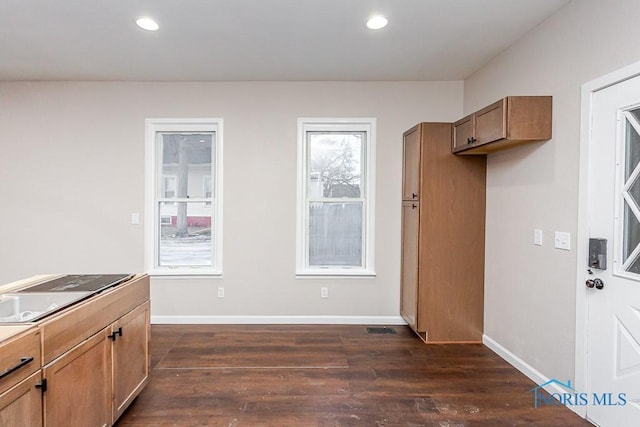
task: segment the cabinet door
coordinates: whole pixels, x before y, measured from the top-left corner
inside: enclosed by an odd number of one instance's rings
[[[418,271],[419,267],[418,256],[419,228],[419,209],[418,202],[405,201],[402,205],[402,226],[401,281],[401,315],[414,330],[417,328],[418,292]]]
[[[474,134],[473,129],[474,115],[469,115],[457,121],[453,125],[453,144],[452,151],[454,152],[467,147],[473,143]]]
[[[114,422],[143,388],[147,381],[149,372],[149,302],[141,305],[117,321],[112,328],[112,332],[116,332],[116,338],[113,344],[113,385],[114,389],[113,416]]]
[[[41,374],[39,370],[34,374],[0,395],[0,426],[25,427],[42,427],[42,391],[35,386],[41,379]]]
[[[403,200],[415,200],[419,199],[420,189],[420,127],[418,126],[404,134],[403,145]]]
[[[43,377],[47,379],[47,390],[44,394],[44,426],[49,427],[67,427],[71,425],[100,426],[107,426],[111,424],[111,342],[108,338],[108,329],[105,328],[69,351],[54,362],[43,368]]]
[[[507,98],[505,98],[492,104],[475,113],[475,137],[477,140],[477,145],[485,144],[502,139],[507,137],[506,108],[506,102]]]

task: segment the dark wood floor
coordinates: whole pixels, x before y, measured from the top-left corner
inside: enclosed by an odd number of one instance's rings
[[[534,407],[532,390],[536,385],[483,345],[425,345],[407,327],[394,327],[398,334],[369,335],[364,326],[341,326],[151,325],[151,376],[149,384],[120,419],[117,426],[220,426],[224,427],[263,426],[283,427],[394,426],[587,426],[591,425],[563,406]]]

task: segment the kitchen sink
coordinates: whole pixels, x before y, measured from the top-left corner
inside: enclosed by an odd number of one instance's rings
[[[0,295],[0,323],[19,323],[36,321],[92,295],[92,292],[65,292],[61,293],[8,293]]]

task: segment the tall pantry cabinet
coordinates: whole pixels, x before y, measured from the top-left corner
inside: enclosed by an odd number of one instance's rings
[[[486,156],[457,156],[452,154],[452,123],[420,123],[403,134],[402,258],[401,275],[401,314],[413,330],[427,343],[466,342],[481,342],[483,329],[484,247],[486,162]]]

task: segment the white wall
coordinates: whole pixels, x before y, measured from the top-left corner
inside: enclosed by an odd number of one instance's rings
[[[144,213],[144,118],[149,117],[223,117],[224,121],[224,275],[223,279],[153,279],[152,284],[152,316],[290,315],[361,316],[399,316],[401,168],[402,132],[420,121],[453,121],[462,115],[462,82],[346,83],[234,83],[0,82],[0,258],[0,283],[4,283],[39,273],[135,272],[143,269],[143,225],[130,225],[131,212]],[[296,169],[296,117],[377,117],[376,260],[376,279],[295,279]],[[328,286],[330,299],[320,300],[320,286]],[[216,299],[217,286],[225,286],[225,299]]]
[[[586,260],[576,260],[577,205],[579,157],[580,95],[581,84],[639,60],[640,26],[637,21],[640,11],[640,3],[636,0],[574,0],[521,40],[464,82],[464,111],[471,112],[506,95],[553,95],[553,140],[543,143],[488,155],[485,305],[485,334],[545,376],[562,380],[574,378],[576,275],[578,264],[586,264]],[[555,230],[571,232],[573,249],[568,252],[553,248],[553,234]],[[544,230],[544,247],[533,246],[533,231],[536,227]]]

